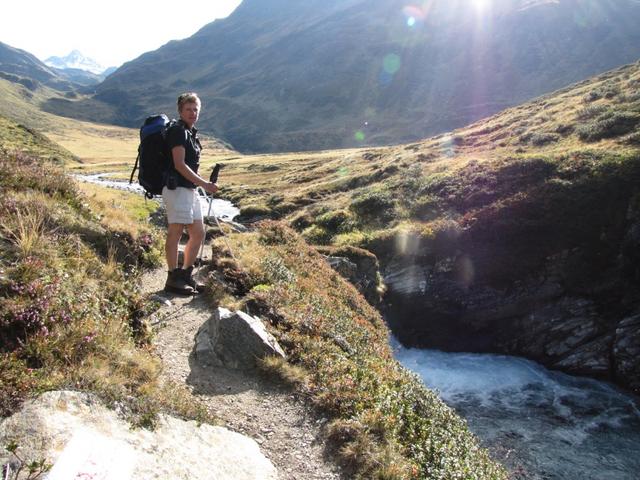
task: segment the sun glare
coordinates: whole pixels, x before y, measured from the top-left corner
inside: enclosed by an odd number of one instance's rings
[[[487,9],[490,3],[490,0],[472,0],[475,8],[477,11],[482,12]]]

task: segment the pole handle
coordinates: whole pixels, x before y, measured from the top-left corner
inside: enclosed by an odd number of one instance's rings
[[[218,163],[216,163],[213,169],[209,179],[211,183],[216,183],[218,179],[219,173],[222,165]]]

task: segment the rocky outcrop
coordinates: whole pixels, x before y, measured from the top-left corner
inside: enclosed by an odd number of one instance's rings
[[[384,286],[379,271],[379,262],[375,255],[366,250],[359,248],[348,246],[339,248],[325,247],[318,247],[318,249],[324,256],[331,267],[344,278],[353,284],[356,288],[366,299],[371,305],[376,305],[380,303],[382,294],[384,293]]]
[[[635,389],[636,393],[640,393],[640,314],[636,314],[621,321],[616,328],[613,347],[613,357],[615,361],[615,373],[617,378],[621,379],[628,385]]]
[[[394,333],[404,344],[453,351],[503,353],[524,356],[556,369],[610,380],[636,391],[640,389],[640,365],[635,359],[640,348],[640,326],[635,317],[640,314],[640,159],[635,155],[622,161],[617,157],[585,155],[600,166],[594,170],[574,164],[572,175],[543,161],[513,162],[497,169],[472,163],[450,183],[439,186],[438,195],[455,192],[447,203],[461,215],[458,220],[443,223],[432,236],[416,236],[410,249],[399,250],[390,239],[373,249],[383,263],[383,275],[389,290],[385,298],[386,316]]]
[[[260,319],[240,311],[234,312],[219,307],[200,329],[196,337],[195,355],[198,360],[216,366],[222,366],[234,369],[255,369],[259,360],[269,356],[277,356],[285,358],[285,354],[275,338],[268,332]]]
[[[47,392],[36,400],[26,403],[21,411],[2,421],[0,425],[0,441],[3,446],[12,441],[17,443],[20,457],[26,462],[44,460],[53,465],[47,480],[59,480],[75,478],[99,478],[107,480],[158,480],[186,478],[193,480],[258,480],[275,480],[278,474],[271,462],[262,455],[256,442],[249,438],[224,428],[196,424],[160,414],[155,430],[133,429],[113,411],[107,409],[92,395],[76,392]],[[3,450],[0,454],[0,463],[9,465],[13,472],[17,469],[17,458]]]

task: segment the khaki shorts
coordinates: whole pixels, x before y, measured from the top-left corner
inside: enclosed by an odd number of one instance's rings
[[[167,214],[168,224],[179,224],[188,225],[198,221],[202,221],[203,217],[201,205],[198,194],[195,189],[191,189],[182,187],[178,187],[174,190],[170,190],[165,186],[162,191],[162,195]]]

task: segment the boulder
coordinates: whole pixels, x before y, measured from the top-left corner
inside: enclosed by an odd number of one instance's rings
[[[12,440],[18,444],[18,453],[25,462],[44,460],[53,466],[46,479],[57,480],[76,478],[98,478],[106,480],[158,480],[162,479],[219,480],[277,480],[276,468],[261,453],[257,444],[254,440],[221,427],[199,425],[194,421],[185,421],[160,414],[155,430],[133,429],[113,411],[108,409],[93,395],[78,392],[60,391],[45,393],[35,400],[27,402],[20,411],[0,423],[0,441],[3,446]],[[0,454],[0,463],[12,465],[13,472],[18,465],[16,457],[3,450]]]
[[[332,247],[317,247],[319,252],[323,254],[331,267],[344,278],[354,285],[370,304],[375,305],[379,304],[385,288],[379,270],[379,264],[376,256],[369,251],[359,248],[347,246],[338,248]]]
[[[275,338],[267,331],[262,321],[241,311],[233,312],[223,308],[218,308],[210,318],[202,325],[196,337],[196,344],[195,353],[198,360],[217,366],[222,366],[233,369],[243,370],[256,368],[259,360],[269,356],[287,357]]]
[[[357,265],[345,257],[326,256],[326,259],[330,266],[343,277],[347,279],[351,279],[356,277],[357,271]]]

